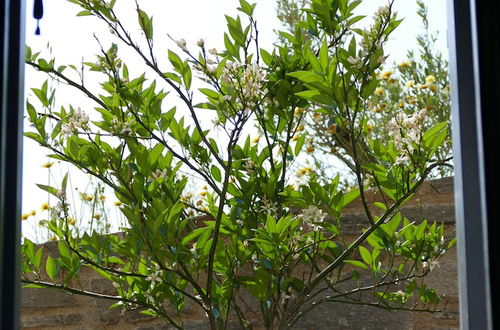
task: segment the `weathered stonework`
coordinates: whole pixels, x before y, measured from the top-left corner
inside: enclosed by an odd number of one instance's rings
[[[441,258],[439,267],[432,271],[425,280],[430,287],[434,288],[441,294],[445,294],[447,303],[445,312],[435,313],[392,312],[371,307],[330,303],[321,304],[297,323],[294,329],[299,330],[341,329],[366,330],[458,330],[459,326],[456,251],[453,249]],[[92,330],[96,329],[129,330],[169,330],[173,328],[153,318],[135,311],[128,312],[117,309],[108,309],[112,302],[45,289],[22,288],[22,329],[31,330]],[[454,210],[453,181],[450,177],[426,183],[409,203],[402,208],[402,213],[416,222],[423,220],[445,222],[448,235],[454,231]],[[359,202],[354,201],[346,209],[340,221],[343,230],[348,234],[356,235],[365,227],[367,222]],[[202,330],[209,329],[203,313],[196,305],[190,304],[182,314],[185,330]],[[107,282],[88,269],[83,269],[79,280],[86,288],[107,294],[115,294],[114,288]],[[47,250],[53,256],[57,255],[56,243],[47,243]],[[367,197],[370,202],[381,200],[381,196],[370,192]],[[229,320],[228,329],[235,330],[241,329],[235,320]],[[263,329],[260,320],[252,320],[255,330]],[[259,309],[254,303],[250,308]],[[374,214],[379,210],[373,209]]]

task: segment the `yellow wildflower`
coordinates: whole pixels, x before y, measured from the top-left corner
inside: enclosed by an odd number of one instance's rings
[[[407,82],[406,85],[409,89],[410,88],[414,87],[415,83],[415,81],[413,80],[411,80]]]
[[[336,131],[336,125],[330,125],[328,128],[328,133],[330,134],[334,134]]]
[[[425,78],[426,84],[428,84],[429,85],[434,83],[436,80],[435,76],[433,75],[429,75]]]
[[[291,140],[295,142],[296,141],[300,138],[299,137],[298,135],[294,135]]]
[[[375,94],[375,95],[379,96],[383,94],[384,92],[384,88],[380,87],[377,87],[374,92]]]
[[[298,176],[301,177],[305,175],[310,174],[312,172],[312,168],[310,167],[306,167],[299,169],[297,173]]]
[[[200,206],[203,202],[202,200],[198,200],[196,203],[196,206]]]
[[[317,112],[316,111],[313,115],[313,119],[316,123],[317,122],[321,119],[321,114]]]
[[[35,216],[36,215],[36,211],[34,210],[33,209],[30,213],[31,216]]]
[[[57,237],[56,236],[52,236],[50,239],[50,241],[56,241],[57,239]]]
[[[314,146],[310,145],[306,148],[306,152],[309,153],[310,153],[314,152],[315,148]]]
[[[48,162],[46,164],[45,162],[42,166],[42,167],[47,168],[53,167],[51,166],[55,163]]]
[[[294,115],[299,116],[306,111],[304,108],[302,108],[296,107],[294,111]]]
[[[114,205],[119,207],[120,205],[121,207],[122,203],[121,201],[116,201],[115,200]]]
[[[399,64],[399,68],[408,68],[410,66],[410,62],[406,61],[404,62],[403,62]]]
[[[70,217],[68,217],[68,224],[73,226],[74,225],[76,224],[76,220]]]
[[[101,215],[99,214],[94,214],[93,217],[94,219],[99,220],[101,217]]]
[[[43,203],[40,208],[42,211],[48,210],[49,208],[49,204],[47,203]]]
[[[102,195],[100,195],[99,198],[102,202],[103,201],[106,199],[106,196]]]
[[[27,220],[30,216],[30,214],[24,213],[26,214],[22,214],[21,219],[23,220]]]
[[[207,191],[202,191],[198,194],[201,196],[202,196],[202,197],[207,195]]]
[[[252,140],[252,144],[253,143],[255,144],[259,142],[260,138],[260,136],[258,136]]]
[[[385,71],[381,74],[381,78],[385,80],[389,79],[392,76],[393,72],[392,70],[387,70],[389,71]]]
[[[304,126],[302,123],[299,127],[298,125],[297,131],[299,132],[303,131],[305,127]]]
[[[428,87],[428,85],[426,84],[419,84],[418,88],[424,90],[422,89],[427,89]]]

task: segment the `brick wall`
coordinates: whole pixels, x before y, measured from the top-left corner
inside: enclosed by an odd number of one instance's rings
[[[456,261],[456,253],[453,249],[440,259],[440,266],[431,272],[426,279],[427,283],[441,294],[445,294],[447,303],[445,312],[435,313],[392,312],[370,307],[326,303],[319,306],[296,325],[295,329],[313,330],[317,329],[390,330],[422,330],[426,329],[441,330],[458,329],[458,295]],[[54,290],[29,288],[22,288],[22,312],[21,317],[22,329],[37,330],[45,329],[56,330],[74,329],[83,330],[91,329],[148,330],[171,329],[159,321],[136,311],[125,311],[118,309],[107,309],[111,302],[78,295],[72,295]],[[418,221],[424,218],[431,221],[435,220],[445,222],[447,235],[454,231],[454,215],[452,178],[445,178],[426,183],[412,201],[404,206],[401,212],[409,218]],[[355,201],[345,210],[345,215],[341,220],[343,231],[349,234],[356,235],[366,223],[360,204]],[[84,268],[80,276],[80,284],[85,288],[103,293],[114,294],[113,287],[90,270]],[[183,312],[184,327],[189,330],[208,329],[202,311],[189,303]],[[47,250],[55,254],[57,249],[55,243],[47,243]],[[239,329],[238,322],[234,321],[229,324],[228,329]],[[368,194],[368,200],[373,201],[380,199],[376,194]],[[254,320],[256,330],[261,328],[259,320]]]

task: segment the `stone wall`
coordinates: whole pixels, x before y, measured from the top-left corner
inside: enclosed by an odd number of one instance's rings
[[[296,325],[295,329],[313,330],[317,329],[390,330],[421,330],[425,329],[442,330],[458,329],[458,295],[456,261],[456,253],[453,249],[440,259],[440,266],[431,272],[426,279],[427,283],[441,294],[445,294],[447,303],[445,312],[436,313],[394,312],[368,307],[354,305],[322,304]],[[171,329],[157,320],[134,311],[123,311],[119,309],[108,309],[110,302],[79,295],[72,295],[54,290],[30,288],[22,288],[22,311],[21,318],[22,328],[27,330],[58,329],[64,330],[69,329],[88,330],[93,329],[150,330]],[[445,222],[447,235],[454,231],[454,215],[452,178],[445,178],[426,183],[412,201],[403,207],[402,212],[409,218],[417,221],[424,218],[431,221],[435,220]],[[344,232],[354,235],[358,233],[366,222],[359,203],[355,200],[345,211],[345,215],[341,221]],[[80,275],[80,283],[82,287],[105,293],[114,294],[113,289],[107,281],[100,278],[94,273],[85,268]],[[185,329],[194,330],[208,329],[201,311],[188,304],[183,316]],[[53,253],[57,250],[54,243],[47,243],[47,249]],[[373,201],[380,199],[376,194],[368,194],[368,200]],[[239,329],[238,322],[230,323],[227,329]],[[256,329],[262,329],[257,319],[255,323]]]

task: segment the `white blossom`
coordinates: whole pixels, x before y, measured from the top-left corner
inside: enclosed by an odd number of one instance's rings
[[[176,41],[177,46],[183,50],[183,51],[187,51],[186,43],[185,39],[181,38],[180,40]]]
[[[248,116],[258,103],[260,103],[269,91],[263,87],[266,81],[266,76],[264,70],[255,63],[253,64],[243,64],[236,62],[227,61],[222,69],[220,80],[229,87],[234,87],[236,95],[235,103],[237,111],[242,111]]]
[[[309,205],[308,208],[303,210],[301,215],[302,221],[308,225],[315,231],[319,230],[319,229],[323,227],[317,223],[320,223],[324,221],[325,214],[322,210],[317,207],[313,205]]]
[[[162,283],[162,281],[161,276],[163,275],[161,270],[158,270],[154,271],[145,279],[150,282],[153,287],[156,282],[161,283]]]
[[[155,179],[161,178],[165,178],[167,174],[167,169],[161,170],[157,169],[156,171],[152,173],[152,178]]]
[[[89,121],[89,118],[87,114],[79,108],[78,108],[67,118],[67,122],[63,123],[61,130],[61,135],[70,135],[77,134],[79,129],[85,129]]]
[[[395,163],[405,165],[410,161],[410,157],[415,148],[414,145],[418,145],[422,132],[422,127],[421,123],[425,120],[426,114],[426,109],[424,108],[410,116],[403,113],[398,114],[388,122],[387,127],[389,136],[392,137],[395,147],[400,154]]]
[[[127,122],[129,121],[124,122],[120,120],[115,116],[114,116],[110,123],[110,132],[116,135],[130,135],[131,132],[132,134],[132,129],[131,124],[132,126],[133,122]]]
[[[261,200],[262,204],[260,208],[260,211],[263,213],[273,216],[277,215],[278,210],[277,207],[278,206],[277,203],[268,199],[267,196],[263,196]]]
[[[347,59],[347,60],[350,64],[355,65],[359,63],[360,61],[360,59],[358,58],[354,58],[351,56],[350,55]]]
[[[251,175],[252,174],[255,172],[256,164],[250,159],[246,160],[246,161],[244,165],[244,168],[247,173]]]

